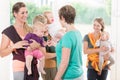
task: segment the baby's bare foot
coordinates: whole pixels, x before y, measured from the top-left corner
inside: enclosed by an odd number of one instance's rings
[[[31,75],[33,73],[30,71],[28,71],[28,75]]]
[[[108,66],[108,69],[111,70],[110,66]]]
[[[97,73],[99,74],[97,75],[101,75],[101,71]]]

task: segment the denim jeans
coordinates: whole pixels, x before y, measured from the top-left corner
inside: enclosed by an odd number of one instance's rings
[[[101,75],[98,75],[98,72],[93,69],[88,69],[87,72],[87,77],[88,79],[86,80],[106,80],[107,79],[108,71],[109,70],[102,70],[102,71]]]

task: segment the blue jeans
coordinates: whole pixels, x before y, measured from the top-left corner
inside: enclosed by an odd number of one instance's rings
[[[88,69],[87,72],[87,77],[88,79],[86,80],[106,80],[107,79],[108,71],[109,70],[102,70],[102,71],[101,75],[98,75],[98,72],[93,69]]]

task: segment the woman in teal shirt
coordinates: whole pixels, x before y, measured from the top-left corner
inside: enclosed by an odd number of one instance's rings
[[[55,80],[83,80],[82,74],[83,76],[82,60],[82,38],[80,33],[74,26],[74,21],[76,14],[75,10],[72,6],[68,5],[65,5],[67,6],[63,6],[59,11],[59,14],[60,22],[62,26],[62,27],[66,28],[66,33],[61,39],[56,46],[57,63],[57,65],[58,71],[56,75]]]

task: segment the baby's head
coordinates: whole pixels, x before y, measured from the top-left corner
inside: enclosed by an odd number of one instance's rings
[[[45,33],[47,20],[43,15],[38,15],[34,17],[36,18],[33,19],[33,33],[34,33],[40,37],[44,36],[44,31]]]
[[[40,37],[43,37],[44,35],[45,29],[44,24],[40,22],[36,22],[33,26],[33,33]]]
[[[54,19],[52,11],[46,11],[43,13],[44,15],[47,19],[47,24],[52,24],[54,21]]]
[[[47,22],[47,18],[46,20],[45,16],[42,15],[38,15],[34,17],[33,21],[33,25],[37,22],[42,22],[40,23],[46,24]]]
[[[101,33],[101,35],[100,39],[103,41],[105,41],[109,40],[109,33],[104,31]]]
[[[59,29],[56,33],[54,37],[56,40],[57,38],[57,42],[58,41],[62,38],[65,33],[65,30],[63,29]]]

